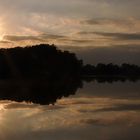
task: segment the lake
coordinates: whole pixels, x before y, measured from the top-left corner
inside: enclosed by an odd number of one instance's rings
[[[0,105],[0,139],[3,140],[53,140],[133,140],[140,140],[140,81],[134,82],[125,81],[124,83],[119,81],[110,83],[106,82],[99,83],[95,80],[90,82],[83,82],[83,87],[73,90],[74,94],[65,95],[65,97],[57,97],[56,103],[49,104],[47,100],[47,105],[36,102],[36,103],[21,101],[19,98],[19,102],[11,97],[12,100],[10,100],[9,95],[1,98]],[[61,90],[57,89],[57,93]],[[16,91],[11,90],[11,93]],[[42,90],[37,92],[43,92]],[[50,96],[46,97],[50,99]],[[24,87],[24,92],[26,89]]]

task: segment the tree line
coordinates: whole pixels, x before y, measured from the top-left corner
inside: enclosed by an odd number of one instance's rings
[[[20,47],[4,49],[0,49],[0,77],[1,79],[12,78],[20,78],[18,79],[27,78],[44,78],[55,77],[55,78],[66,75],[77,76],[81,73],[78,72],[81,70],[82,66],[82,61],[77,59],[76,55],[75,54],[68,51],[62,51],[58,49],[57,49],[55,45],[43,44],[39,44],[41,45],[36,45],[24,47],[25,48]]]
[[[134,76],[140,77],[140,66],[125,63],[121,65],[112,64],[112,63],[108,64],[104,64],[100,63],[95,66],[95,65],[86,64],[84,66],[83,61],[78,59],[75,54],[68,51],[63,51],[59,49],[54,45],[44,44],[39,44],[41,45],[37,45],[22,47],[11,48],[5,49],[0,49],[0,79],[25,79],[27,78],[32,79],[37,78],[46,79],[50,79],[64,77],[72,77],[93,76],[123,76],[127,77]]]
[[[120,81],[125,82],[127,79],[134,82],[138,80],[140,76],[140,67],[136,65],[125,64],[119,65],[112,64],[112,63],[108,64],[104,64],[100,63],[95,66],[90,64],[84,65],[82,60],[78,59],[75,54],[68,51],[64,51],[60,50],[54,45],[44,44],[39,44],[41,45],[36,45],[24,47],[24,48],[20,47],[5,49],[0,49],[0,93],[0,100],[11,100],[20,102],[24,101],[31,102],[44,105],[47,104],[53,104],[60,98],[75,94],[78,88],[81,88],[83,85],[83,81],[89,82],[95,80],[101,83],[107,82],[111,83],[115,81]]]

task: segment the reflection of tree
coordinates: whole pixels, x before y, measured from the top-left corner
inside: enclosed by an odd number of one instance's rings
[[[135,77],[139,76],[140,78],[140,67],[136,65],[131,64],[133,65],[127,64],[125,63],[119,66],[120,65],[111,64],[113,63],[108,64],[104,64],[100,63],[95,66],[88,64],[84,66],[83,65],[82,73],[83,75],[90,76],[96,75],[97,76],[104,76],[102,77],[107,76],[105,77],[110,76],[126,77]]]
[[[3,85],[1,82],[0,91],[1,91],[0,96],[0,100],[11,100],[21,102],[23,101],[36,103],[44,105],[47,104],[53,104],[55,103],[57,99],[59,99],[63,97],[67,97],[75,94],[78,88],[82,87],[82,83],[80,79],[76,79],[72,77],[62,77],[59,79],[52,79],[44,80],[26,81],[20,81],[11,82],[11,81],[3,83]]]
[[[99,83],[104,83],[107,82],[108,83],[119,82],[117,81],[122,82],[127,82],[125,81],[136,82],[140,80],[140,78],[139,77],[131,76],[133,77],[129,77],[123,76],[125,77],[121,76],[85,76],[81,79],[83,79],[83,81],[90,82],[97,81]]]
[[[0,84],[0,100],[10,100],[20,102],[24,101],[29,102],[31,102],[43,105],[51,104],[55,104],[55,102],[63,97],[67,97],[76,93],[77,89],[82,87],[83,85],[81,78],[77,78],[69,76],[63,76],[60,78],[56,78],[56,79],[53,77],[48,79],[42,80],[24,80],[18,81],[20,80],[8,81],[1,81]],[[87,82],[95,81],[95,80],[100,83],[104,83],[106,82],[110,83],[118,81],[124,82],[127,80],[126,78],[110,77],[85,77],[83,80]],[[138,80],[139,79],[132,78],[134,79],[128,79],[134,82]]]

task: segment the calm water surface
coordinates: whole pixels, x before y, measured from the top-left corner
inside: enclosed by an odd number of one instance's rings
[[[22,102],[18,103],[13,101],[3,100],[0,101],[0,140],[133,140],[140,140],[140,82],[132,83],[134,82],[125,82],[103,83],[98,83],[95,81],[88,83],[84,83],[83,88],[77,90],[76,94],[68,97],[62,98],[57,101],[55,105],[42,105],[30,103]]]

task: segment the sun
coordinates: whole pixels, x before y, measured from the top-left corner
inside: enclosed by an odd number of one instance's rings
[[[2,41],[4,37],[4,36],[3,32],[1,35],[0,33],[0,41]]]
[[[2,19],[0,19],[0,41],[2,41],[4,37],[5,33],[4,23]]]
[[[2,41],[4,37],[4,35],[3,28],[2,30],[0,26],[0,41]]]

